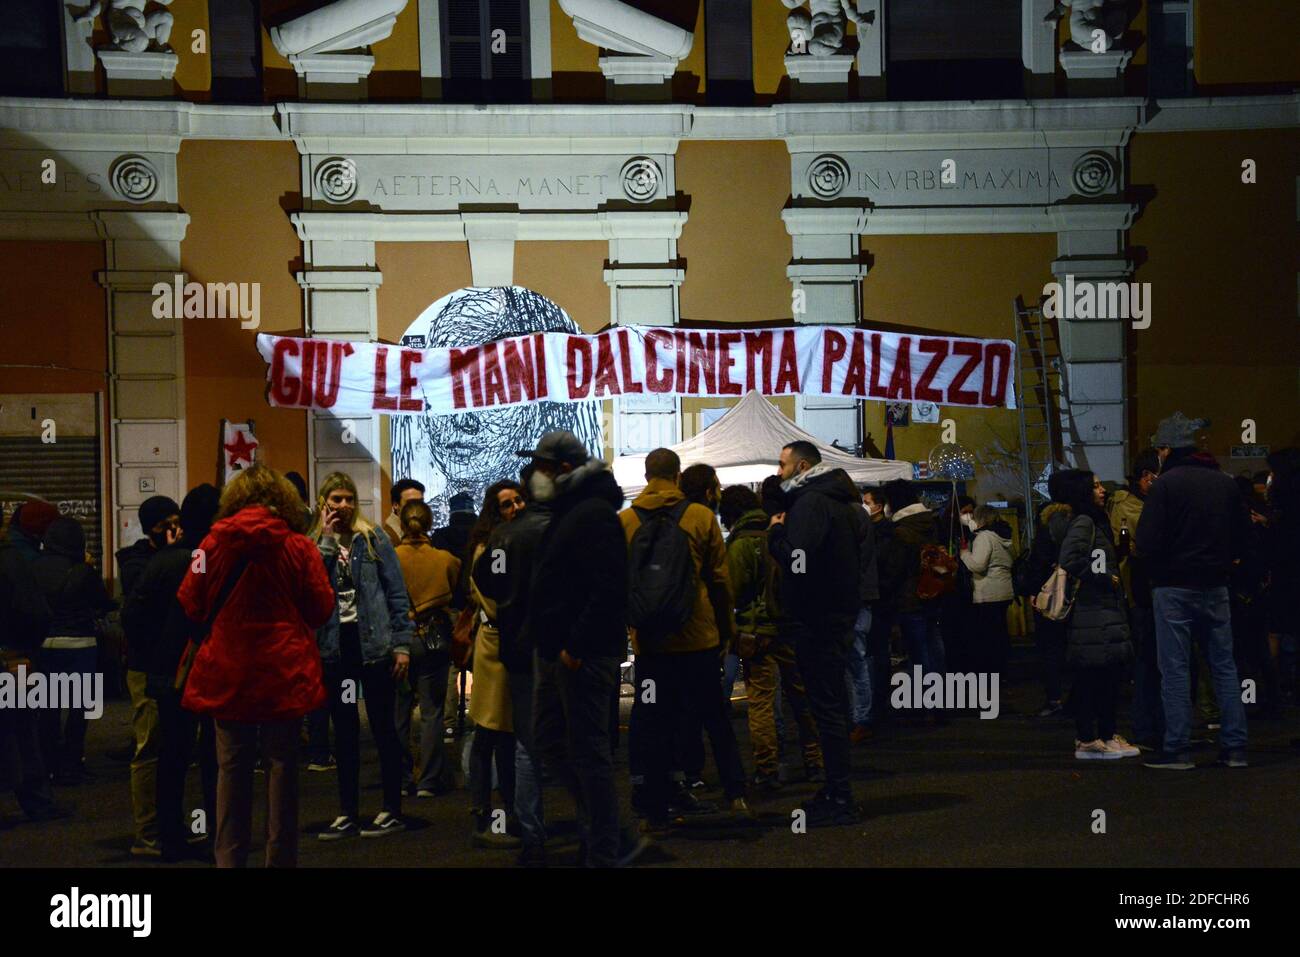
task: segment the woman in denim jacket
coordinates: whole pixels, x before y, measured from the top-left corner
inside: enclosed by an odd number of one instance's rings
[[[318,837],[322,840],[336,840],[354,836],[383,837],[405,829],[401,816],[402,746],[395,728],[396,687],[408,668],[412,629],[406,588],[397,555],[387,535],[360,515],[356,485],[347,474],[335,472],[326,477],[318,494],[316,519],[310,534],[317,543],[338,600],[332,617],[317,633],[330,712],[335,728],[341,814]],[[369,723],[379,752],[383,790],[383,808],[370,825],[359,827],[360,724],[357,698],[363,691]]]

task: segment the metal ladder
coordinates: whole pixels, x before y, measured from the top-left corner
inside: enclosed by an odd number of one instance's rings
[[[1053,470],[1063,465],[1062,425],[1068,420],[1068,401],[1066,397],[1065,366],[1053,321],[1042,316],[1041,304],[1026,307],[1021,296],[1017,296],[1013,304],[1016,339],[1019,359],[1017,386],[1021,470],[1026,516],[1021,528],[1023,546],[1028,549],[1032,541],[1035,518],[1039,509],[1047,500],[1046,495],[1035,487]]]

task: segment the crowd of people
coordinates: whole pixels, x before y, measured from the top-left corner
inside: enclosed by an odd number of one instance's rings
[[[255,464],[221,488],[200,484],[179,503],[158,495],[139,506],[143,539],[117,552],[134,744],[130,770],[135,856],[173,861],[210,855],[220,867],[244,866],[250,854],[254,781],[264,773],[269,804],[265,864],[293,867],[299,851],[299,751],[306,741],[306,768],[337,774],[338,814],[315,839],[386,838],[404,831],[403,800],[444,796],[457,781],[444,723],[454,719],[467,684],[469,835],[475,847],[516,849],[522,866],[544,866],[548,837],[544,783],[566,787],[577,809],[583,864],[624,866],[689,818],[706,816],[728,827],[754,823],[754,797],[780,791],[800,772],[782,767],[788,704],[804,779],[820,786],[800,807],[809,828],[859,823],[850,754],[884,724],[902,720],[889,699],[896,663],[928,673],[1007,671],[1011,603],[1059,586],[1065,602],[1037,601],[1032,623],[1047,700],[1038,717],[1072,716],[1076,760],[1137,758],[1156,769],[1188,769],[1200,723],[1219,730],[1220,764],[1247,765],[1247,707],[1266,720],[1293,702],[1300,598],[1300,449],[1274,451],[1265,475],[1233,480],[1195,442],[1200,422],[1173,415],[1136,459],[1128,487],[1112,491],[1083,468],[1054,471],[1047,503],[1031,516],[1033,546],[1020,555],[1006,509],[959,496],[938,512],[904,479],[862,489],[805,441],[790,442],[762,487],[723,486],[710,465],[682,466],[671,448],[646,455],[644,489],[628,503],[607,464],[567,431],[550,432],[522,456],[518,480],[491,484],[479,506],[453,499],[451,522],[437,529],[419,481],[399,479],[380,525],[364,517],[352,478],[330,473],[310,501],[302,478]],[[16,510],[0,553],[0,612],[7,657],[52,675],[95,672],[98,620],[116,606],[86,551],[80,524],[35,501]],[[78,712],[0,710],[0,767],[29,819],[65,815],[51,787],[83,783],[86,722]],[[361,700],[380,766],[379,807],[361,803]],[[623,686],[632,696],[627,738],[631,815],[620,804],[614,761]],[[197,762],[208,829],[184,809],[187,770]],[[745,686],[748,754],[736,737],[730,693],[739,675]],[[722,801],[701,798],[707,737]],[[1119,733],[1118,701],[1132,680],[1132,743]],[[910,720],[944,724],[952,711],[941,708]]]

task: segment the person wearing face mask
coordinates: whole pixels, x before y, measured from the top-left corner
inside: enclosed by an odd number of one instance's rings
[[[617,512],[624,495],[605,461],[591,456],[574,433],[558,429],[543,435],[535,449],[519,451],[536,466],[528,485],[535,499],[550,508],[551,518],[538,545],[529,604],[535,651],[534,735],[545,764],[568,789],[576,804],[586,866],[613,867],[629,864],[649,846],[648,840],[622,824],[614,776],[609,706],[619,686],[621,662],[626,659],[628,582],[626,542]]]
[[[970,549],[960,553],[961,560],[973,575],[973,619],[976,641],[969,661],[974,670],[994,674],[1004,673],[1009,647],[1006,614],[1013,596],[1011,580],[1011,555],[1012,531],[997,509],[984,505],[976,509],[972,522],[976,529]]]
[[[157,818],[157,769],[159,742],[158,704],[147,690],[148,661],[143,658],[148,643],[137,634],[133,641],[133,630],[124,624],[127,649],[127,684],[132,703],[132,727],[135,739],[135,748],[130,771],[133,810],[135,821],[135,838],[131,851],[134,856],[158,858],[162,855]],[[116,552],[123,605],[131,599],[140,576],[154,555],[181,538],[180,507],[173,499],[159,495],[145,500],[138,509],[139,525],[145,533],[144,538]]]
[[[869,520],[859,506],[858,492],[845,472],[823,463],[815,445],[801,439],[782,448],[778,461],[782,487],[790,499],[787,512],[772,516],[768,542],[769,551],[781,570],[781,598],[792,628],[796,655],[820,738],[826,777],[825,785],[805,809],[808,827],[857,824],[862,814],[854,802],[850,780],[849,697],[845,673],[849,648],[855,639],[854,628],[865,601],[877,598],[877,570]],[[863,563],[864,547],[870,548],[870,563]]]

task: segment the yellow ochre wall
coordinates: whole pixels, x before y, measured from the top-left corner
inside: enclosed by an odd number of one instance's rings
[[[1257,424],[1257,442],[1276,448],[1300,442],[1300,337],[1297,333],[1297,291],[1296,154],[1300,139],[1295,130],[1136,134],[1131,145],[1131,184],[1154,187],[1154,195],[1130,231],[1130,242],[1145,258],[1134,279],[1151,284],[1152,312],[1150,328],[1129,333],[1135,373],[1136,440],[1147,441],[1159,419],[1179,409],[1191,417],[1209,417],[1208,445],[1225,457],[1231,445],[1242,443],[1240,422],[1251,417]],[[1242,160],[1256,160],[1257,183],[1242,184]]]
[[[266,367],[255,347],[256,333],[303,334],[302,293],[293,275],[301,266],[301,246],[281,202],[298,206],[299,158],[292,142],[183,142],[177,162],[180,205],[192,217],[181,249],[182,267],[193,282],[260,282],[260,328],[243,329],[238,319],[184,319],[186,371],[187,455],[189,482],[213,481],[217,460],[218,423],[221,417],[237,421],[253,418],[265,463],[281,471],[296,470],[307,475],[306,413],[302,411],[270,408],[264,396]]]
[[[997,234],[976,236],[862,236],[861,246],[871,265],[863,284],[862,305],[864,325],[874,328],[898,327],[974,337],[1014,339],[1013,301],[1017,294],[1036,302],[1044,284],[1052,280],[1050,264],[1057,254],[1054,234]],[[989,446],[995,439],[1012,449],[1018,448],[1018,418],[1013,410],[972,410],[944,407],[941,416],[955,421],[957,443],[973,450]],[[910,461],[926,460],[931,449],[941,441],[941,425],[914,424],[894,430],[895,458]],[[882,452],[885,444],[885,405],[877,401],[865,403],[865,429]]]

